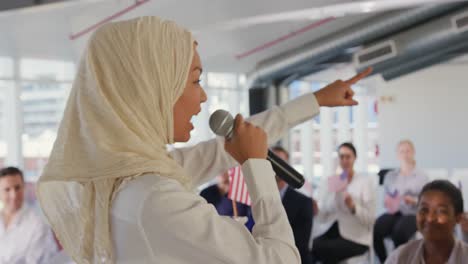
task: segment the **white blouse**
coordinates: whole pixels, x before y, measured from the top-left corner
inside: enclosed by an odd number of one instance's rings
[[[393,252],[390,255],[385,262],[385,264],[398,264],[402,263],[421,264],[425,264],[424,257],[424,249],[423,245],[424,241],[422,240],[413,240],[401,246]],[[449,258],[446,264],[455,264],[468,263],[468,244],[465,243],[459,240],[456,240],[453,248]]]
[[[338,222],[340,235],[346,239],[364,245],[371,246],[372,242],[372,235],[375,218],[376,204],[376,193],[377,185],[375,180],[369,175],[362,175],[356,174],[351,181],[344,192],[334,193],[328,192],[327,180],[323,179],[319,190],[318,201],[319,212],[317,216],[314,220],[313,233],[313,238],[317,237],[323,234],[336,222]],[[349,193],[355,204],[355,210],[354,215],[344,202],[345,198],[345,192]]]
[[[300,257],[295,246],[293,234],[280,198],[271,164],[267,160],[250,159],[241,166],[252,201],[252,211],[256,224],[251,234],[244,225],[228,217],[219,216],[214,207],[195,193],[185,191],[177,181],[156,175],[143,175],[127,183],[116,195],[111,212],[111,226],[117,263],[157,263],[168,264],[191,263],[254,263],[259,264],[300,263]],[[223,139],[214,139],[189,148],[175,150],[170,154],[191,174],[194,187],[203,183],[235,165],[235,161],[225,152]],[[261,127],[268,133],[269,143],[274,143],[292,127],[315,116],[319,111],[319,106],[313,94],[308,94],[291,101],[284,105],[251,117],[248,121]]]

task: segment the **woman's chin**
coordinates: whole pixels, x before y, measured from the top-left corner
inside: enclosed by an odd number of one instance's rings
[[[174,142],[177,143],[184,143],[189,141],[191,137],[189,132],[188,135],[181,136],[177,137],[174,138]]]
[[[191,138],[190,132],[186,137],[185,136],[183,142],[188,142]]]

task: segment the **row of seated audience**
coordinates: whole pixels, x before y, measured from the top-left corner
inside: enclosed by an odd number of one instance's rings
[[[341,144],[338,149],[339,164],[347,183],[345,189],[338,191],[331,191],[328,181],[323,181],[319,188],[317,197],[310,199],[292,189],[287,187],[286,183],[277,178],[279,191],[294,234],[303,263],[338,263],[363,254],[373,249],[380,263],[468,263],[467,244],[453,238],[455,226],[460,223],[462,237],[468,238],[468,214],[463,214],[463,198],[460,190],[447,180],[439,180],[429,183],[429,179],[424,172],[416,167],[414,144],[408,140],[403,140],[396,146],[400,167],[387,173],[384,182],[385,197],[384,206],[387,211],[375,219],[377,203],[377,186],[370,177],[355,172],[354,165],[357,155],[355,147],[350,143]],[[201,195],[214,205],[222,215],[232,215],[232,202],[227,197],[229,186],[229,177],[227,173],[218,179],[218,183],[202,191]],[[237,204],[239,212],[250,219],[246,226],[252,231],[253,221],[248,205]],[[287,151],[280,147],[274,147],[273,152],[287,161],[289,156]],[[384,239],[391,239],[395,249],[388,259]],[[424,239],[415,240],[417,230]],[[313,223],[313,232],[310,231]]]
[[[384,182],[386,212],[375,219],[377,203],[376,185],[369,176],[356,173],[353,166],[357,156],[355,147],[350,143],[345,143],[339,146],[338,151],[339,163],[343,173],[339,176],[347,182],[342,190],[330,190],[330,181],[323,181],[317,196],[312,199],[290,188],[286,183],[277,177],[278,191],[282,199],[303,263],[339,263],[350,258],[364,254],[373,248],[381,263],[449,263],[468,263],[468,244],[454,238],[456,226],[460,224],[462,238],[468,242],[468,213],[464,213],[462,192],[455,185],[445,180],[437,180],[429,183],[428,177],[416,167],[414,145],[405,139],[398,144],[397,150],[400,168],[387,173]],[[48,263],[57,253],[60,247],[55,239],[51,230],[33,208],[25,204],[24,199],[25,184],[22,171],[14,167],[8,167],[0,170],[0,200],[3,205],[0,212],[0,264],[39,263]],[[234,216],[234,203],[238,216],[247,218],[245,226],[252,231],[255,224],[249,206],[231,201],[227,196],[229,188],[229,175],[226,173],[217,177],[218,183],[205,189],[200,194],[210,203],[214,205],[220,215]],[[279,146],[271,150],[286,161],[290,158],[288,152]],[[384,240],[390,237],[396,249],[390,253],[386,252]],[[423,239],[416,240],[415,235],[418,230]]]

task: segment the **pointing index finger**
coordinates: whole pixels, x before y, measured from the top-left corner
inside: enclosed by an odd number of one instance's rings
[[[372,69],[373,68],[369,67],[368,68],[361,72],[357,74],[353,77],[346,81],[345,82],[350,85],[352,85],[356,83],[362,79],[366,77],[370,74],[372,73]]]

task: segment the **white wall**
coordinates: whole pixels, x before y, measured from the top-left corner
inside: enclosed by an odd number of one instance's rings
[[[418,166],[422,168],[444,168],[449,169],[464,167],[468,167],[468,63],[457,63],[453,62],[432,67],[387,83],[383,82],[377,86],[379,97],[379,138],[381,154],[380,164],[382,168],[397,165],[396,154],[396,144],[401,139],[410,139],[415,143]],[[382,102],[384,96],[394,97],[392,102]]]

